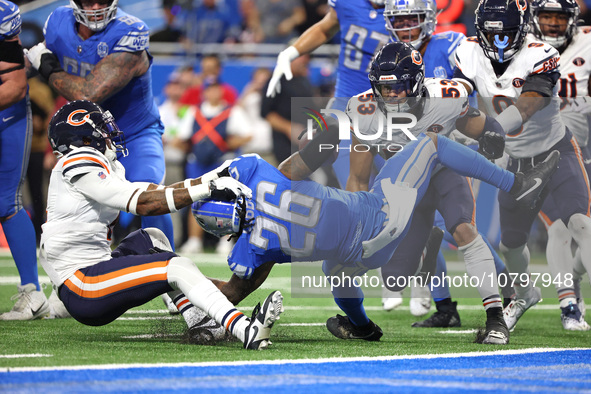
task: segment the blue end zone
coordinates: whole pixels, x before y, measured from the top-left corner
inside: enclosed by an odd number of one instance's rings
[[[591,389],[591,350],[561,350],[541,353],[429,358],[399,358],[388,360],[310,362],[306,360],[257,362],[253,365],[237,365],[230,363],[206,366],[121,367],[110,369],[74,369],[6,372],[0,373],[0,392],[47,392],[51,391],[88,392],[123,391],[127,392],[187,390],[205,392],[230,389],[234,392],[312,392],[375,392],[379,391],[412,392],[423,392],[427,389],[435,389],[439,392],[481,392],[485,391],[520,392],[537,392],[579,391]]]

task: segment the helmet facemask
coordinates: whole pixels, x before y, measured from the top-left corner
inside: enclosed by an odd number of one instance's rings
[[[558,10],[560,11],[551,11],[547,9],[534,9],[533,14],[533,25],[534,35],[539,39],[551,45],[556,48],[560,48],[566,44],[568,40],[572,38],[576,30],[577,21],[579,12],[578,8],[573,12]],[[564,25],[563,31],[559,31],[563,28],[561,25]],[[557,23],[553,21],[560,21]]]
[[[70,0],[70,5],[73,10],[74,15],[77,22],[89,28],[91,31],[96,32],[102,31],[115,17],[117,12],[118,0],[111,0],[110,4],[105,7],[98,10],[85,10],[82,5],[80,0]]]
[[[418,49],[431,37],[435,30],[436,22],[436,7],[432,1],[419,0],[399,2],[398,0],[389,0],[386,4],[384,15],[386,22],[386,27],[396,41],[409,42],[414,48]],[[413,39],[413,30],[420,29],[419,35]]]
[[[373,91],[379,106],[385,112],[409,112],[417,105],[422,95],[423,79],[422,75],[417,74],[414,78],[409,73],[398,80],[392,79],[397,77],[387,75],[381,76],[380,81],[371,81]]]

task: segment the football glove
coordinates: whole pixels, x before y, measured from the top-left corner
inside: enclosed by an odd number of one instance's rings
[[[505,145],[505,140],[504,136],[494,132],[490,131],[486,131],[478,140],[479,144],[478,152],[488,159],[491,160],[497,159],[503,156]]]
[[[287,81],[291,80],[293,76],[291,69],[291,62],[295,59],[300,56],[298,51],[295,47],[291,46],[279,53],[276,65],[267,89],[266,96],[269,97],[275,97],[275,95],[281,92],[281,88],[280,79],[284,74]]]
[[[231,177],[223,177],[209,182],[210,196],[213,200],[230,201],[234,201],[239,195],[243,195],[248,198],[252,198],[252,190],[247,186],[243,184]]]
[[[25,53],[31,64],[47,81],[50,75],[55,72],[59,72],[63,70],[59,61],[56,55],[46,48],[45,43],[42,42],[34,46],[29,50]]]

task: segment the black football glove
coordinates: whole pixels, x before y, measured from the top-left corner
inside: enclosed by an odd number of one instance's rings
[[[494,132],[490,131],[485,131],[479,139],[479,145],[478,152],[488,159],[491,160],[497,159],[502,157],[504,152],[505,144],[505,140],[504,136]]]

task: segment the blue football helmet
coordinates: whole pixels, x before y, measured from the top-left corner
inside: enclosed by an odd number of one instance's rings
[[[374,95],[380,109],[385,113],[389,111],[405,112],[414,108],[420,101],[424,88],[424,64],[421,54],[409,44],[404,42],[392,42],[383,46],[374,58],[368,75]],[[402,97],[398,97],[401,92],[406,94]]]
[[[437,8],[433,0],[387,0],[384,12],[384,17],[386,21],[386,28],[388,29],[395,41],[405,41],[410,43],[414,47],[418,49],[431,37],[435,30],[436,22]],[[420,27],[420,33],[417,39],[411,40],[411,31]],[[409,17],[415,17],[416,19],[409,19]]]
[[[239,196],[234,202],[228,202],[208,199],[197,201],[192,204],[192,213],[199,225],[207,232],[217,237],[221,237],[227,235],[234,235],[239,237],[243,230],[250,225],[251,220],[247,219],[247,213],[250,211],[250,216],[254,216],[251,210],[247,210],[246,206],[254,206],[250,200],[248,200],[243,196]]]
[[[74,15],[77,22],[87,27],[94,32],[98,32],[103,30],[115,17],[117,12],[118,0],[111,0],[109,4],[98,10],[85,10],[79,0],[69,0],[70,6],[73,10]]]
[[[530,12],[528,4],[526,0],[481,0],[475,12],[476,16],[475,25],[477,33],[477,39],[485,54],[488,58],[499,63],[503,63],[509,61],[519,50],[523,44],[529,29],[530,16]]]
[[[91,147],[96,149],[103,153],[108,149],[120,152],[126,155],[124,136],[116,124],[113,117],[109,111],[105,111],[98,105],[90,101],[84,100],[77,100],[64,105],[61,109],[56,112],[49,123],[48,134],[49,140],[53,151],[61,155],[66,154],[77,147]],[[108,145],[107,140],[111,140],[111,146]],[[119,144],[112,142],[115,138]]]
[[[539,39],[557,48],[559,48],[566,44],[572,38],[576,31],[578,18],[580,13],[580,8],[575,0],[534,0],[531,5],[533,20],[533,34]],[[546,24],[545,28],[547,35],[542,32],[542,23],[540,23],[540,13],[545,13],[549,12],[566,15],[567,21],[566,29],[563,33],[559,31],[559,26]]]

